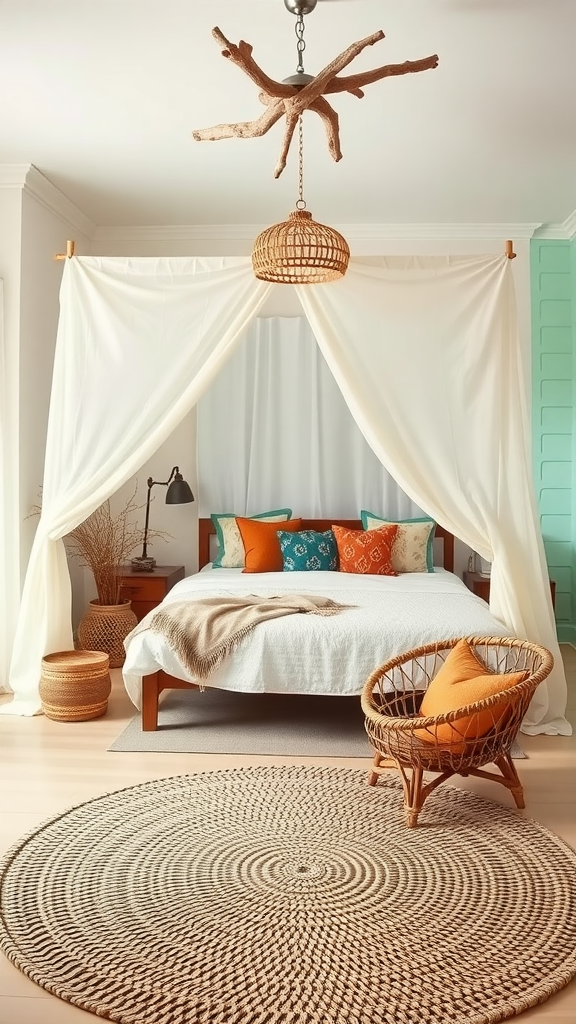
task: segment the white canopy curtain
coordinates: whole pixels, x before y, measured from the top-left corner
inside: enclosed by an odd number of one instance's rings
[[[358,518],[362,507],[395,518],[408,518],[424,514],[393,480],[361,433],[322,354],[307,320],[304,316],[255,318],[227,361],[199,401],[197,415],[198,514],[208,516],[211,512],[235,510],[239,515],[288,506],[297,514],[312,517]]]
[[[557,637],[529,458],[529,431],[517,327],[513,279],[507,256],[490,257],[382,258],[380,266],[352,266],[336,288],[297,288],[300,300],[328,363],[357,422],[372,447],[402,488],[435,519],[492,563],[490,609],[515,635],[544,644],[555,656],[555,666],[546,685],[538,688],[522,727],[525,733],[571,734],[571,727],[565,718],[566,683]]]
[[[70,577],[62,538],[137,472],[193,406],[272,287],[256,280],[246,259],[137,259],[84,257],[66,261],[60,296],[60,310],[48,428],[41,515],[25,579],[9,677],[15,700],[1,707],[1,713],[31,715],[41,710],[38,689],[43,654],[72,648]]]
[[[510,268],[505,256],[462,259],[388,260],[373,268],[354,261],[344,279],[331,284],[297,289],[307,317],[353,415],[374,451],[406,492],[420,506],[494,563],[492,609],[515,634],[547,645],[558,662],[533,702],[525,731],[569,734],[565,718],[566,686],[557,642],[527,451],[528,440]],[[62,538],[138,470],[200,396],[263,301],[269,288],[253,279],[250,260],[81,258],[66,262],[47,443],[42,513],[26,579],[15,642],[11,679],[16,701],[1,710],[28,714],[37,712],[41,655],[71,645],[69,578]]]

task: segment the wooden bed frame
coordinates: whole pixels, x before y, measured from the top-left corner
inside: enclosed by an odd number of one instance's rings
[[[199,685],[170,675],[159,668],[157,672],[142,677],[141,709],[142,731],[155,731],[158,726],[159,695],[166,689],[200,689]],[[210,540],[216,531],[211,518],[200,518],[198,522],[199,530],[199,568],[202,568],[212,560],[210,554]],[[326,531],[334,524],[353,529],[362,529],[362,520],[320,519],[302,519],[302,530]],[[437,524],[434,538],[440,538],[443,542],[443,567],[453,573],[454,563],[454,536]]]

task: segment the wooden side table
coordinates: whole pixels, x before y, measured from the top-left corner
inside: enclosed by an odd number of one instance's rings
[[[465,571],[464,576],[464,581],[467,587],[475,594],[487,602],[489,602],[490,594],[490,577],[476,572]],[[553,607],[555,608],[555,597],[556,585],[554,580],[550,580],[551,595]]]
[[[120,598],[131,600],[133,609],[139,621],[150,611],[155,608],[178,581],[184,579],[185,573],[185,566],[167,566],[157,565],[154,570],[143,572],[133,570],[131,566],[119,566],[119,575],[121,579],[121,585]]]

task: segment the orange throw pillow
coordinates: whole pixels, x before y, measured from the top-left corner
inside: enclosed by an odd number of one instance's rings
[[[419,713],[419,717],[435,717],[452,711],[507,690],[529,677],[528,671],[499,674],[491,673],[478,657],[465,639],[461,639],[450,652],[443,665],[431,682],[424,696]],[[424,742],[449,746],[454,753],[462,752],[466,746],[466,741],[473,741],[488,733],[506,715],[511,699],[506,692],[501,701],[484,711],[473,713],[429,729],[417,729],[414,734]]]
[[[340,571],[359,574],[372,574],[394,576],[399,575],[392,567],[392,546],[399,527],[395,523],[369,531],[355,530],[333,525],[332,529],[335,536],[338,549]]]
[[[283,572],[283,559],[277,534],[279,530],[294,532],[300,531],[302,519],[295,519],[284,522],[265,522],[261,520],[236,517],[236,521],[245,548],[245,566],[242,572]]]

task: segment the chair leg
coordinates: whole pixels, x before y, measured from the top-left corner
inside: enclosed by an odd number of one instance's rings
[[[405,806],[407,824],[409,828],[414,828],[417,826],[419,813],[422,808],[425,797],[422,793],[423,769],[418,766],[412,769],[412,774],[408,781],[408,785],[404,787],[405,793],[404,808]]]
[[[404,796],[404,809],[408,827],[417,827],[419,813],[428,794],[435,787],[436,783],[423,787],[424,770],[420,767],[409,767],[391,758],[386,758],[376,750],[373,761],[373,768],[369,775],[368,781],[369,785],[375,785],[379,777],[385,770],[394,769],[399,773],[403,788]],[[441,782],[444,777],[436,781]]]
[[[494,762],[501,772],[504,777],[504,783],[510,791],[515,801],[516,805],[519,809],[525,809],[525,804],[522,784],[521,783],[509,752],[504,753]]]
[[[373,770],[369,773],[368,784],[372,786],[376,785],[378,778],[379,773],[375,769],[379,767],[380,761],[380,755],[378,751],[375,751],[373,761]]]

